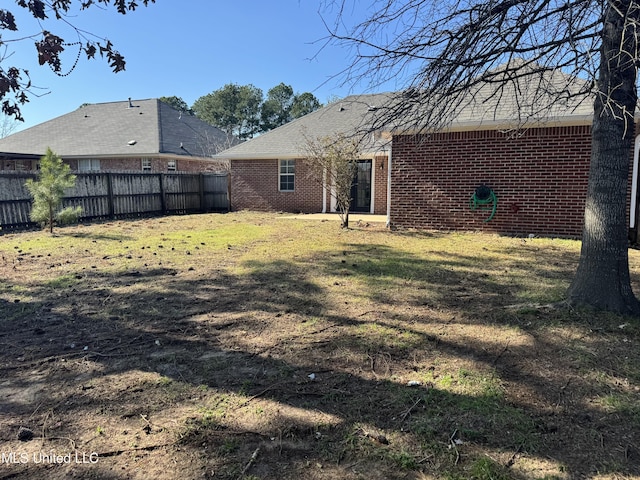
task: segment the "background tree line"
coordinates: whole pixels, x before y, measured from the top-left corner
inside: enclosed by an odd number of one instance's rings
[[[281,83],[270,89],[265,97],[261,89],[251,84],[245,85],[230,83],[219,89],[197,99],[191,107],[179,96],[161,97],[160,100],[186,113],[196,116],[206,122],[219,128],[229,135],[233,135],[242,140],[251,138],[258,134],[266,132],[316,110],[322,106],[318,99],[310,92],[294,93],[292,86]]]

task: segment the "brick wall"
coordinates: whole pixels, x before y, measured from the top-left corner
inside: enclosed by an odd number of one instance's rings
[[[387,194],[388,172],[388,156],[376,156],[373,163],[374,177],[374,214],[379,215],[387,215]]]
[[[407,135],[393,136],[393,149],[391,223],[395,226],[433,229],[478,230],[512,234],[530,234],[568,236],[581,236],[591,148],[590,125],[572,127],[534,128],[515,134],[496,131],[451,132],[424,136]],[[490,211],[472,211],[468,203],[477,186],[483,184],[490,186],[498,197],[497,213],[490,222],[482,222],[490,215]]]
[[[175,160],[176,164],[176,171],[181,172],[219,172],[228,170],[224,162],[204,160],[198,159],[180,158]],[[100,158],[100,171],[123,171],[142,172],[142,158]],[[151,158],[151,172],[157,173],[168,172],[168,158]],[[77,171],[78,163],[77,159],[64,160],[69,164],[72,170]]]
[[[322,202],[323,196],[322,187],[318,177],[320,173],[314,172],[301,160],[296,161],[295,192],[279,192],[279,165],[278,160],[234,160],[231,164],[231,193],[232,209],[237,210],[247,209],[265,211],[278,211],[312,213],[318,213],[322,211]],[[374,214],[386,215],[387,189],[387,174],[388,168],[387,157],[379,156],[373,161],[374,201]],[[326,211],[331,212],[331,195],[327,190],[326,199]]]
[[[322,188],[321,183],[310,177],[311,173],[303,161],[296,161],[295,168],[295,183],[293,192],[279,192],[279,160],[231,160],[231,208],[235,210],[282,211],[289,212],[316,213],[322,211]]]

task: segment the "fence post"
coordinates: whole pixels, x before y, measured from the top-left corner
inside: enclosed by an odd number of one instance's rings
[[[203,213],[207,211],[205,199],[205,194],[204,175],[203,173],[199,173],[199,187],[200,207],[200,211],[203,212]]]
[[[160,187],[160,191],[161,209],[163,214],[167,213],[166,199],[165,188],[165,174],[160,172],[159,177]]]
[[[108,171],[107,176],[107,183],[108,205],[108,215],[111,219],[115,218],[115,208],[113,190],[113,184],[112,173]]]

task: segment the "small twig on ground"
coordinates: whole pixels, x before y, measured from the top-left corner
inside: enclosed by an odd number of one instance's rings
[[[364,459],[361,459],[353,463],[346,466],[345,469],[351,469],[360,464],[364,462]]]
[[[108,452],[98,453],[98,458],[116,456],[120,455],[124,453],[139,451],[152,451],[159,448],[168,447],[173,445],[176,443],[166,443],[164,444],[154,445],[143,447],[138,447],[127,449],[110,451]]]
[[[241,408],[245,406],[255,399],[261,396],[279,385],[283,383],[284,382],[279,382],[269,386],[256,394],[255,394],[248,398],[242,403],[236,408]]]
[[[35,409],[29,417],[29,421],[30,421],[44,403],[45,402],[40,402],[36,407]]]
[[[515,460],[519,452],[520,453],[522,450],[522,445],[519,445],[518,447],[509,460],[505,465],[506,468],[510,468],[515,462]]]
[[[455,429],[449,439],[450,447],[450,448],[454,449],[454,450],[456,454],[456,458],[454,464],[455,465],[459,464],[460,455],[455,442],[455,437],[459,429]]]
[[[92,351],[88,352],[81,352],[84,353],[83,357],[97,356],[106,358],[110,357],[114,357],[129,356],[136,355],[140,352],[122,353],[120,353],[106,354],[98,352]]]
[[[260,451],[260,447],[257,447],[255,451],[253,453],[251,457],[241,472],[238,478],[238,480],[240,480],[251,467],[257,458]]]
[[[413,405],[403,412],[400,416],[401,421],[404,422],[409,415],[410,415],[412,411],[422,400],[422,398],[418,398]]]
[[[508,351],[510,340],[508,340],[504,348],[502,350],[495,358],[492,363],[492,366],[495,366],[504,353]]]
[[[67,437],[48,437],[45,439],[49,441],[56,440],[66,440],[70,442],[71,446],[71,450],[75,451],[76,449],[76,445],[75,441],[71,438]]]

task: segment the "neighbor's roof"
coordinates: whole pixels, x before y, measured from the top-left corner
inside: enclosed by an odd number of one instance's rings
[[[353,95],[315,111],[222,152],[215,157],[221,159],[271,159],[294,158],[304,155],[306,139],[312,140],[337,134],[359,135],[365,138],[362,147],[365,154],[371,154],[382,150],[385,140],[376,135],[368,134],[378,107],[389,100],[389,94],[375,94]]]
[[[170,156],[209,157],[221,150],[227,139],[226,134],[219,129],[204,122],[196,117],[183,113],[156,99],[146,99],[85,105],[69,113],[0,139],[0,151],[43,155],[48,147],[63,158],[78,157]]]

